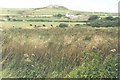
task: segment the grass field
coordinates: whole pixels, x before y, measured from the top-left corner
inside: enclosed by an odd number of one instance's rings
[[[2,64],[2,72],[1,77],[8,78],[19,78],[17,77],[24,78],[54,78],[116,78],[118,77],[117,72],[118,74],[118,65],[117,60],[118,60],[117,56],[118,46],[117,47],[118,41],[118,29],[116,28],[101,28],[83,27],[63,28],[40,29],[30,29],[25,27],[29,27],[29,25],[25,23],[16,23],[16,26],[22,26],[22,28],[9,28],[14,22],[10,23],[10,22],[7,24],[3,24],[3,27],[6,27],[2,33],[2,38],[1,43],[3,43],[2,46],[2,61],[0,64]]]
[[[0,72],[0,77],[5,78],[118,78],[120,75],[118,75],[118,64],[119,66],[118,59],[118,43],[120,43],[118,40],[118,27],[112,27],[108,26],[104,27],[105,26],[99,27],[92,27],[87,25],[91,22],[89,22],[86,17],[87,16],[94,15],[98,15],[98,17],[105,18],[108,16],[112,16],[116,17],[117,13],[92,12],[86,12],[70,10],[60,6],[57,7],[53,6],[49,6],[42,8],[20,9],[12,9],[4,8],[0,9],[0,44],[1,50],[0,57],[3,59],[0,61],[0,65],[2,65],[2,69]],[[64,15],[66,14],[69,13],[75,16],[80,16],[79,18],[75,18],[73,19],[69,17],[67,18],[64,16],[58,18],[58,15],[56,18],[54,15],[62,14]],[[68,27],[60,27],[59,24],[61,23],[68,24]],[[35,17],[37,16],[41,16],[42,15],[53,15],[50,17]],[[35,25],[39,26],[41,27],[35,27]]]
[[[74,26],[76,24],[81,24],[81,25],[86,23],[84,22],[28,22],[24,21],[26,22],[0,22],[1,25],[2,23],[2,28],[4,29],[8,29],[13,28],[14,25],[14,28],[30,28],[34,29],[35,24],[36,25],[38,26],[42,26],[44,23],[46,27],[50,27],[52,24],[54,28],[55,27],[59,25],[61,23],[65,23],[71,26]],[[30,26],[31,23],[33,26]]]
[[[38,15],[36,14],[43,15],[47,14],[51,15],[60,13],[63,14],[70,13],[75,14],[76,13],[86,15],[96,15],[103,16],[107,14],[109,16],[115,16],[118,14],[116,13],[112,13],[98,12],[89,12],[85,11],[87,12],[79,11],[72,10],[66,9],[61,9],[49,8],[49,6],[45,8],[37,8],[39,9],[33,8],[0,8],[0,14],[3,15],[3,14],[6,15],[4,14],[11,15],[15,15],[28,14],[32,14],[33,12],[33,15]]]

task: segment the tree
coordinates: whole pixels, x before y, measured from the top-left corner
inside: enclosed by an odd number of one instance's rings
[[[98,19],[99,17],[97,15],[93,15],[89,17],[88,20],[89,21],[93,21]]]
[[[91,22],[90,21],[90,26],[95,27],[100,27],[101,25],[101,21],[99,20],[95,20]]]
[[[111,16],[109,16],[104,19],[108,20],[113,20],[115,19]]]
[[[60,14],[57,14],[53,16],[56,17],[60,18],[65,15]]]

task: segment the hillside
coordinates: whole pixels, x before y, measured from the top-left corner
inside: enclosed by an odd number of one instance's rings
[[[51,9],[60,9],[69,10],[67,8],[63,6],[53,5],[48,5],[48,6],[40,8],[35,8],[38,9],[46,9],[44,8]]]
[[[80,11],[70,10],[67,8],[63,6],[53,5],[47,5],[49,6],[38,8],[1,8],[0,11],[0,15],[26,15],[24,14],[29,15],[39,15],[37,14],[42,15],[47,15],[45,14],[50,15],[52,15],[60,13],[60,14],[64,14],[68,13],[82,15],[80,14],[85,15],[100,15],[104,16],[106,14],[111,16],[115,16],[118,14],[116,13],[112,13],[98,12],[86,12]]]
[[[0,15],[19,15],[23,14],[28,11],[31,11],[33,9],[21,8],[0,8]]]
[[[118,21],[119,17],[114,17],[118,15],[116,13],[94,12],[87,12],[71,10],[63,6],[53,5],[48,5],[48,6],[40,8],[4,8],[0,9],[0,24],[1,39],[0,44],[1,42],[1,59],[0,64],[2,65],[2,69],[0,72],[0,76],[3,80],[10,79],[21,78],[21,80],[25,80],[30,78],[32,80],[38,78],[39,79],[45,78],[45,80],[51,78],[50,80],[53,78],[67,78],[102,78],[118,78],[120,75],[118,75],[118,45],[120,42],[118,42],[118,31],[119,31],[117,26],[119,26]]]
[[[63,14],[71,12],[73,12],[73,11],[66,8],[62,6],[52,5],[48,5],[48,6],[40,8],[1,8],[0,11],[0,15],[25,15],[23,14],[32,15],[30,14],[34,15],[38,15],[37,14],[41,15],[45,15],[46,14],[51,15],[60,13]]]

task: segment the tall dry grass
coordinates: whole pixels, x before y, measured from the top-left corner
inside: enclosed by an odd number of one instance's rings
[[[2,60],[1,64],[3,65],[3,77],[57,77],[65,77],[74,67],[81,66],[84,61],[82,60],[83,53],[100,53],[102,56],[103,60],[105,59],[107,55],[112,54],[117,54],[118,48],[117,43],[118,45],[118,41],[117,32],[118,32],[116,28],[106,29],[98,28],[100,29],[92,28],[82,28],[77,27],[73,28],[69,28],[63,29],[59,28],[45,29],[38,29],[40,30],[34,29],[22,29],[14,28],[16,29],[5,30],[2,34],[2,43],[3,41],[2,50]],[[115,49],[114,53],[110,50]],[[92,60],[95,57],[91,57]],[[5,71],[7,70],[8,72]]]

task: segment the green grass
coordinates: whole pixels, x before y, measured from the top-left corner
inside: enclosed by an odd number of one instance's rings
[[[92,15],[105,16],[106,13],[108,16],[117,16],[117,13],[112,13],[98,12],[89,12],[85,11],[87,12],[82,11],[78,11],[66,9],[62,9],[48,8],[40,8],[36,10],[35,8],[0,8],[0,15],[4,15],[2,14],[7,15],[21,15],[21,14],[25,15],[23,14],[32,15],[30,14],[35,15],[46,15],[44,14],[50,15],[59,14],[57,13],[64,14],[68,13],[75,14],[77,13],[80,14],[88,16],[86,15]]]
[[[60,9],[51,9],[47,8],[49,9],[45,8],[45,9],[33,10],[34,11],[31,11],[35,13],[32,15],[40,14],[38,15],[43,14],[47,14],[52,15],[60,13],[62,14],[69,13],[70,12],[71,14],[72,10]]]
[[[34,10],[36,9],[30,8],[18,8],[20,9],[16,8],[18,9],[14,8],[1,8],[0,10],[2,11],[0,13],[5,14],[11,15],[9,14],[14,15],[12,14],[17,15],[15,14],[19,15],[23,13],[21,12],[26,13],[24,14],[28,14],[35,13],[33,15],[39,14],[40,15],[45,14],[43,15],[47,14],[52,15],[50,14],[54,15],[52,14],[58,14],[59,13],[64,14],[70,12],[74,12],[72,10],[60,9],[47,9],[49,8]],[[24,11],[25,12],[23,12],[23,11]]]
[[[21,12],[25,10],[29,11],[31,9],[18,8],[0,8],[0,15],[20,15]]]
[[[0,22],[1,25],[2,23],[2,28],[5,29],[13,28],[14,25],[14,28],[24,28],[24,29],[28,28],[32,28],[33,30],[34,26],[34,25],[41,26],[44,24],[47,26],[45,27],[50,27],[52,23],[53,27],[54,27],[58,26],[60,23],[65,23],[70,25],[73,26],[76,24],[86,24],[83,22],[28,22],[24,21],[26,22]],[[33,26],[30,26],[31,23]]]

